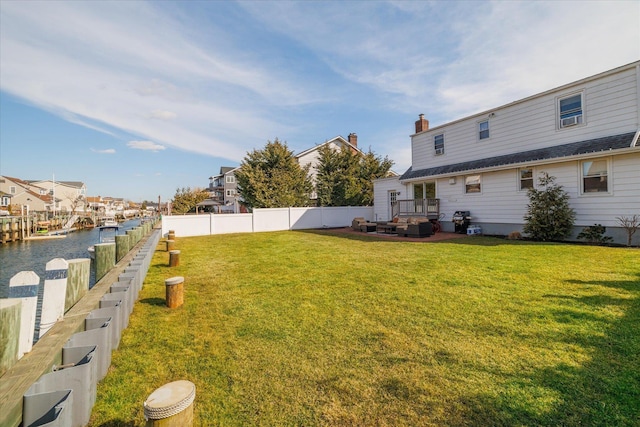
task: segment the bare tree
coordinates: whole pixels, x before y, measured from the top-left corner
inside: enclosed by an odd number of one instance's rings
[[[624,216],[616,217],[616,219],[620,225],[624,228],[627,233],[627,246],[631,246],[632,238],[640,226],[640,215],[634,214],[633,216],[629,217]]]
[[[78,197],[73,198],[69,198],[72,214],[75,214],[78,207],[83,206],[84,206],[85,200],[84,196],[80,195],[76,196]]]

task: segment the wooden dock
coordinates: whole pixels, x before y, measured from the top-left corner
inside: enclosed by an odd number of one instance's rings
[[[10,216],[8,217],[0,217],[0,243],[2,244],[24,240],[38,240],[46,238],[59,238],[64,237],[63,231],[74,231],[83,227],[78,227],[79,224],[86,224],[86,221],[78,222],[73,227],[68,229],[64,228],[65,224],[69,220],[69,216],[60,216],[50,219],[46,219],[35,216],[24,217],[18,216]]]

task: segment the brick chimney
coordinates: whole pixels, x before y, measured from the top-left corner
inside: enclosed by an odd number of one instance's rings
[[[424,114],[419,114],[419,120],[415,122],[415,134],[420,133],[428,130],[429,128],[429,121],[424,118]]]
[[[348,142],[354,146],[355,147],[357,147],[357,134],[355,133],[350,133],[348,136]]]

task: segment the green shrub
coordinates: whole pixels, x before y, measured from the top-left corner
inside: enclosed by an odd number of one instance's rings
[[[599,224],[595,224],[592,226],[586,227],[578,234],[577,239],[583,239],[591,243],[606,243],[612,241],[612,237],[608,236],[603,236],[606,231],[606,227]]]
[[[528,195],[530,202],[527,206],[527,213],[524,218],[525,220],[523,231],[528,234],[531,239],[543,241],[554,240],[562,240],[570,235],[575,219],[575,212],[569,205],[569,195],[564,191],[562,186],[555,184],[555,177],[550,176],[545,171],[539,178],[539,185],[540,189],[534,187],[528,190]]]

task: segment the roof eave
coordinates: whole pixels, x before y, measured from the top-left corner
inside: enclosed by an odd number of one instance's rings
[[[546,165],[556,163],[562,163],[600,157],[607,155],[617,155],[633,153],[639,153],[640,146],[633,146],[627,148],[604,150],[606,151],[597,151],[570,156],[533,160],[522,162],[517,162],[488,167],[478,168],[474,168],[447,173],[428,175],[412,178],[400,179],[400,183],[407,183],[421,181],[428,179],[446,178],[463,175],[468,175],[474,173],[480,173],[498,171],[530,166]]]

